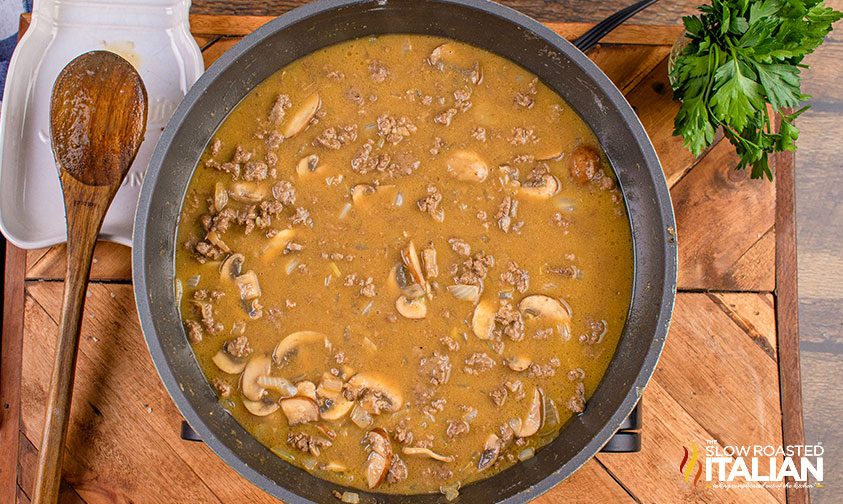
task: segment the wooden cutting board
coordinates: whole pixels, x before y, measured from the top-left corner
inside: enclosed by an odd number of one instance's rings
[[[695,160],[672,134],[672,120],[677,110],[666,76],[668,50],[681,32],[680,26],[626,26],[617,30],[589,54],[626,95],[647,130],[660,156],[675,205],[679,246],[679,289],[673,321],[662,359],[644,395],[643,450],[634,454],[601,454],[537,501],[546,503],[599,502],[807,502],[805,490],[719,489],[685,483],[679,469],[685,447],[713,442],[720,445],[803,443],[796,313],[796,273],[792,154],[775,158],[776,184],[751,180],[732,169],[737,159],[727,141],[720,141],[703,156]],[[232,471],[203,444],[184,441],[178,436],[181,418],[155,372],[139,328],[132,295],[130,250],[103,242],[97,248],[84,321],[65,465],[63,502],[220,503],[259,503],[276,501]],[[11,247],[8,253],[0,378],[3,410],[0,434],[0,502],[29,502],[53,355],[63,283],[65,247],[26,251]],[[207,65],[271,17],[191,16],[191,24]],[[554,30],[571,39],[584,32],[590,24],[548,23]]]

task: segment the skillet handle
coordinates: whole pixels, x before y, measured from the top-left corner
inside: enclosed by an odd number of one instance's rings
[[[181,424],[180,436],[183,440],[195,442],[201,442],[203,441],[199,435],[187,422],[183,420]]]
[[[641,433],[639,431],[642,427],[643,422],[642,405],[640,401],[630,414],[619,427],[617,432],[600,451],[604,453],[632,453],[639,452],[641,448]]]
[[[600,40],[624,22],[642,10],[653,4],[659,0],[643,0],[618,11],[607,17],[574,41],[573,44],[583,52],[586,52],[598,44]]]

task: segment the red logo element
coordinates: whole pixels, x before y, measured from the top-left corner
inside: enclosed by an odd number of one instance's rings
[[[702,473],[702,464],[698,461],[699,453],[696,443],[691,443],[691,450],[683,446],[684,455],[679,465],[679,470],[687,484],[697,485]],[[696,473],[693,478],[693,482],[691,483],[691,475],[696,468]]]

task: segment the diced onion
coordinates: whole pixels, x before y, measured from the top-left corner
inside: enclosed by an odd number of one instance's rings
[[[194,275],[186,280],[186,282],[185,282],[188,287],[193,288],[197,287],[201,279],[201,275]]]
[[[341,495],[340,499],[342,503],[351,504],[359,504],[359,494],[352,492],[344,491]]]
[[[287,275],[293,274],[292,273],[298,265],[300,261],[296,258],[294,258],[287,262],[285,269]]]
[[[341,208],[338,218],[341,220],[345,219],[349,212],[352,207],[352,203],[348,202]]]
[[[452,285],[447,287],[447,289],[457,300],[476,302],[479,300],[480,294],[480,290],[478,286],[474,285],[456,284],[458,285]]]
[[[519,461],[524,461],[529,459],[533,457],[535,453],[535,451],[533,447],[528,447],[523,450],[517,455]]]

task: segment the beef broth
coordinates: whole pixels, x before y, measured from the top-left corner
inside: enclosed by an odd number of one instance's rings
[[[184,200],[178,232],[176,283],[185,330],[198,361],[227,411],[277,456],[335,484],[389,493],[455,492],[458,487],[489,476],[527,458],[556,437],[571,418],[585,410],[614,353],[625,322],[631,295],[633,264],[629,221],[614,176],[592,132],[561,97],[519,66],[485,50],[437,37],[398,34],[347,41],[295,60],[257,86],[223,121],[199,163]]]

